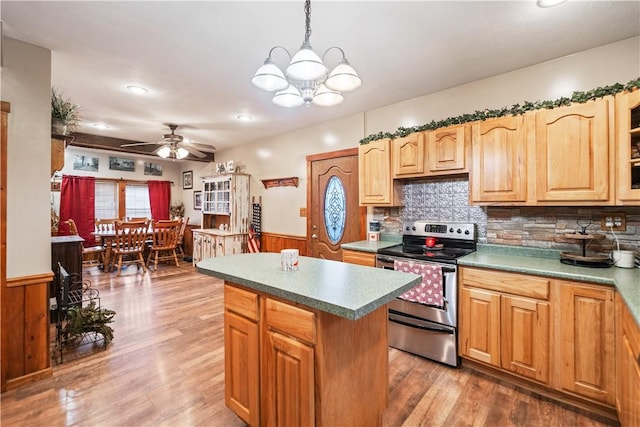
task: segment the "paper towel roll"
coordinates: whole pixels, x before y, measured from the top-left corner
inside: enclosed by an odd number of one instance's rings
[[[298,271],[298,265],[299,249],[285,249],[281,251],[281,266],[283,271]]]

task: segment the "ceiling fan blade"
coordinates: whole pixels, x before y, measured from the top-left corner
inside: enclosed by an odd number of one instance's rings
[[[119,146],[121,147],[130,147],[148,145],[152,145],[159,144],[162,142],[142,142],[140,143],[123,144]]]
[[[211,145],[190,141],[188,142],[184,142],[183,145],[185,145],[189,147],[193,147],[198,150],[200,151],[207,152],[214,152],[216,151],[216,147]]]
[[[183,148],[185,148],[191,154],[199,158],[205,158],[206,156],[205,154],[190,146],[184,146],[183,144]]]

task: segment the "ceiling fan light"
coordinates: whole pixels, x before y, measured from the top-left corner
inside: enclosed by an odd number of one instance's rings
[[[166,145],[162,147],[157,151],[158,156],[162,157],[163,158],[167,158],[170,156],[171,152],[171,148],[167,145]]]
[[[295,54],[286,70],[287,74],[291,77],[298,80],[314,80],[319,79],[325,76],[327,72],[327,69],[322,62],[321,58],[312,50],[309,44],[306,43],[302,45],[300,50]]]
[[[316,105],[321,106],[333,106],[341,103],[344,99],[343,95],[339,91],[332,90],[323,84],[316,90],[312,103]]]
[[[176,158],[178,159],[182,159],[188,156],[189,155],[189,151],[182,147],[178,147],[176,151]]]
[[[304,104],[304,100],[300,92],[297,88],[290,84],[288,88],[282,91],[276,92],[272,100],[273,103],[279,106],[284,107],[296,107]]]
[[[266,91],[277,91],[285,89],[289,84],[280,68],[269,58],[267,58],[264,63],[256,72],[250,81],[253,86]]]
[[[343,59],[331,72],[325,83],[328,88],[338,91],[344,92],[353,90],[361,86],[362,82],[356,71],[352,68],[346,59]]]

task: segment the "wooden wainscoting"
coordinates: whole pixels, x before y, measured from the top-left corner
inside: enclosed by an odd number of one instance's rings
[[[2,332],[1,336],[2,366],[2,390],[10,389],[26,382],[34,381],[52,374],[49,341],[48,290],[49,284],[53,279],[53,273],[45,273],[37,275],[8,279],[5,286],[2,290]]]
[[[261,252],[279,252],[284,249],[299,249],[299,256],[307,256],[307,240],[306,236],[296,236],[262,232],[261,235]]]

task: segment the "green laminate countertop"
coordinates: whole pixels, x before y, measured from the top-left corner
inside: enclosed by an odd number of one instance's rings
[[[346,249],[364,252],[375,253],[380,249],[382,249],[400,244],[402,241],[390,241],[386,240],[374,241],[363,240],[354,242],[341,244],[341,248]]]
[[[421,283],[421,276],[413,274],[362,266],[343,262],[300,256],[298,270],[293,272],[283,272],[280,265],[281,257],[280,253],[247,253],[207,259],[197,263],[197,271],[261,292],[352,320],[361,318],[397,297],[397,296]]]
[[[559,251],[498,245],[478,245],[478,251],[458,259],[458,265],[477,267],[557,278],[613,286],[618,290],[638,325],[640,325],[640,269],[636,268],[631,269],[614,267],[604,268],[593,268],[567,265],[560,262]]]

